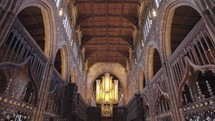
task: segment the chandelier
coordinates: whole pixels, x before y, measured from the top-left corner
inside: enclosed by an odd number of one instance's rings
[[[96,80],[96,103],[101,104],[101,108],[102,116],[109,117],[111,117],[113,112],[113,104],[117,104],[118,102],[118,80],[113,80],[115,81],[111,80],[114,78],[111,76],[110,77],[110,73],[105,73],[105,76],[102,76],[102,80]]]

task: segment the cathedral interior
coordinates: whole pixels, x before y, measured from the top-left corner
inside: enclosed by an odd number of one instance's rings
[[[0,0],[0,121],[215,121],[215,4],[215,0]]]

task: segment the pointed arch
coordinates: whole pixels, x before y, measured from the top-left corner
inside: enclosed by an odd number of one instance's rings
[[[28,26],[26,22],[21,20],[21,24],[22,22],[25,27],[27,31],[28,29],[29,34],[35,39],[38,44],[38,46],[41,46],[41,49],[48,58],[51,58],[55,54],[53,50],[55,46],[56,39],[56,34],[52,34],[55,33],[55,26],[54,11],[51,6],[47,1],[26,1],[26,3],[21,5],[19,8],[17,15],[17,18],[21,17],[23,15],[26,17],[28,17],[35,13],[35,11],[37,15],[35,15],[32,19],[35,19],[33,20],[32,20],[32,25]],[[36,25],[35,21],[40,21],[38,25],[37,23]],[[33,34],[38,34],[39,36],[37,37]],[[35,29],[41,29],[39,30],[35,32]],[[34,9],[31,8],[36,8],[36,12]],[[42,42],[44,44],[42,44],[38,42]],[[34,22],[35,24],[33,24],[33,22],[34,20]],[[24,13],[21,12],[25,11],[24,12]],[[38,17],[40,18],[37,18]],[[30,31],[32,32],[29,32]]]
[[[162,66],[161,57],[159,51],[151,45],[150,44],[147,48],[147,59],[146,64],[147,62],[147,67],[148,77],[150,81],[156,74],[160,69]]]
[[[199,14],[200,13],[198,8],[194,5],[192,1],[175,1],[168,5],[167,6],[164,11],[166,12],[163,15],[161,26],[160,34],[161,42],[161,48],[162,52],[161,52],[165,60],[169,58],[172,53],[173,53],[183,40],[184,38],[198,21],[199,19],[200,21],[201,17]],[[181,36],[176,34],[180,34],[181,32]],[[190,18],[188,17],[189,15],[190,17]],[[190,25],[187,24],[191,23],[190,24]],[[181,21],[182,23],[179,22]],[[175,43],[174,45],[172,44]]]
[[[55,60],[54,65],[55,68],[65,81],[66,80],[69,78],[67,77],[68,73],[67,75],[68,69],[68,64],[69,66],[68,61],[68,50],[66,45],[62,46],[64,47],[59,48],[55,56]]]

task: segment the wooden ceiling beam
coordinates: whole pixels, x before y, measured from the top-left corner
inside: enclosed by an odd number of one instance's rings
[[[129,57],[129,52],[127,51],[118,50],[120,54],[121,53],[123,55],[128,59]]]
[[[119,28],[128,29],[132,29],[130,30],[134,31],[134,27],[128,26],[113,26],[109,25],[99,26],[89,25],[91,26],[80,26],[81,31],[83,29],[94,28],[92,27],[99,28],[107,28],[105,27],[110,28],[118,28],[121,29]]]
[[[92,39],[96,37],[101,38],[99,37],[104,38],[102,37],[107,38],[121,38],[122,39],[129,44],[129,47],[133,48],[132,39],[131,37],[127,36],[120,36],[116,35],[118,36],[112,35],[95,35],[91,36],[83,36],[82,39],[82,47],[83,47]]]
[[[93,57],[102,56],[100,57],[106,56],[104,54],[100,55],[101,54],[96,54],[96,56],[93,56],[91,55],[97,52],[107,52],[105,53],[112,52],[116,52],[120,54],[121,55],[123,56],[121,57],[125,57],[123,58],[128,59],[129,57],[128,53],[127,55],[128,51],[116,50],[93,50],[88,53],[90,54],[86,54],[86,57],[84,58],[88,59],[89,57]],[[109,57],[113,57],[109,54],[108,55]],[[119,56],[119,57],[120,57],[120,56]]]
[[[101,17],[117,17],[126,19],[128,21],[133,25],[137,27],[138,27],[138,18],[133,16],[124,15],[120,14],[94,14],[92,15],[79,15],[79,17],[77,19],[78,24],[77,22],[78,26],[79,25],[84,21],[90,18]],[[84,16],[85,17],[80,17],[80,16]]]
[[[108,44],[104,43],[87,43],[86,42],[85,47],[88,46],[106,46]],[[127,44],[118,44],[112,43],[108,43],[109,46],[128,46],[129,47],[131,45]]]
[[[105,1],[102,0],[100,1],[93,1],[93,3],[99,4],[104,3],[104,4],[108,1],[108,3],[123,3],[120,1],[116,0],[103,0]],[[124,3],[131,4],[135,4],[139,6],[141,4],[140,1],[141,0],[135,0],[137,1],[134,0],[130,1],[126,1],[124,0]],[[83,1],[75,0],[74,5],[82,4],[86,4],[91,3],[91,0],[85,1]]]

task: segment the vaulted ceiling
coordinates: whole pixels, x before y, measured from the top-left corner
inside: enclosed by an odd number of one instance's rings
[[[75,4],[77,8],[77,26],[79,26],[82,35],[81,40],[81,48],[85,48],[85,60],[88,60],[90,67],[97,62],[110,62],[119,63],[124,66],[126,65],[126,62],[129,58],[129,50],[133,48],[133,36],[134,30],[138,25],[138,12],[139,0],[75,0]]]

